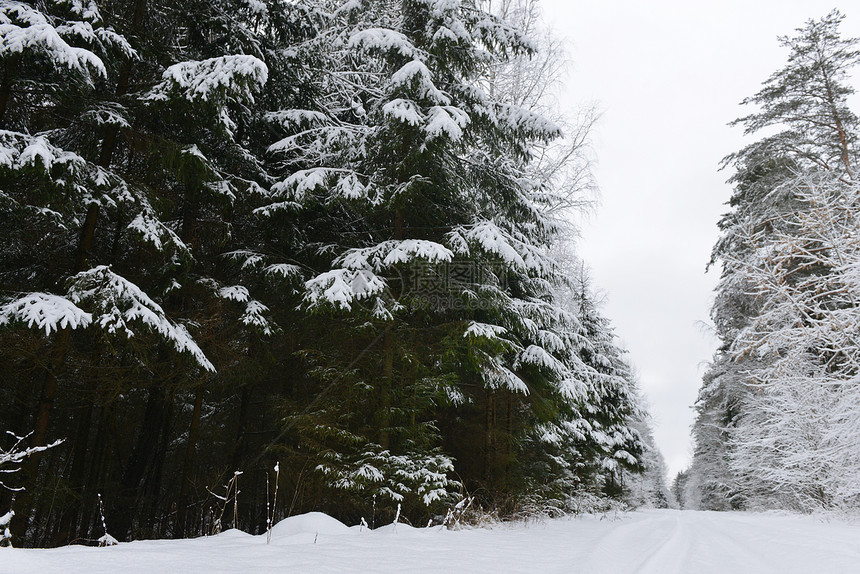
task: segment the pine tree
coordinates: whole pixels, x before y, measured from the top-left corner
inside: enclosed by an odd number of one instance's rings
[[[742,271],[763,303],[761,311],[733,342],[731,351],[734,357],[752,355],[759,365],[746,374],[753,391],[745,397],[737,426],[730,438],[731,466],[739,482],[765,503],[796,507],[804,510],[851,504],[851,483],[858,474],[854,433],[851,429],[858,416],[856,405],[857,342],[855,325],[858,295],[855,279],[858,251],[856,232],[858,211],[857,184],[841,182],[831,174],[807,175],[794,183],[794,193],[806,206],[787,219],[787,230],[772,237],[753,234],[748,240],[759,258],[746,260]]]
[[[697,405],[698,417],[694,430],[696,449],[688,483],[691,502],[707,509],[752,504],[790,504],[776,494],[778,490],[793,491],[797,497],[789,503],[806,509],[814,496],[798,484],[776,486],[760,468],[783,468],[792,458],[776,445],[783,440],[794,440],[778,431],[772,408],[787,410],[790,403],[799,408],[806,393],[811,401],[821,382],[798,383],[805,391],[788,392],[786,385],[804,372],[813,379],[829,374],[812,375],[820,366],[806,351],[798,348],[791,352],[782,343],[769,346],[766,352],[752,352],[751,339],[761,342],[765,331],[776,335],[794,327],[813,337],[815,322],[830,313],[820,308],[807,318],[792,315],[786,307],[774,313],[782,294],[792,289],[791,298],[811,296],[828,281],[839,281],[836,266],[824,259],[808,258],[804,253],[828,252],[834,247],[817,234],[840,235],[837,220],[820,220],[818,231],[804,225],[824,201],[809,190],[821,187],[809,181],[851,182],[856,156],[857,118],[846,103],[853,91],[847,75],[860,58],[856,39],[842,39],[838,32],[843,15],[835,10],[820,20],[811,20],[793,36],[779,39],[790,51],[787,65],[770,77],[760,92],[742,103],[759,105],[759,110],[734,122],[745,126],[747,135],[776,126],[782,131],[751,144],[723,161],[737,170],[729,181],[736,186],[730,204],[733,210],[720,221],[721,237],[714,249],[712,263],[722,261],[722,274],[712,314],[723,345],[707,375]],[[851,203],[850,196],[836,184],[826,184],[832,197]],[[800,426],[819,415],[795,413]],[[786,352],[799,362],[786,369]],[[845,304],[835,301],[821,304],[841,309]],[[777,393],[785,403],[775,408],[775,403]],[[819,495],[817,504],[828,503]]]

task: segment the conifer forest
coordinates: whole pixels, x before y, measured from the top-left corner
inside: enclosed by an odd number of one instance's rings
[[[56,545],[99,537],[101,508],[117,539],[202,535],[232,525],[253,533],[265,528],[274,480],[280,493],[272,512],[276,518],[318,509],[346,521],[390,520],[396,512],[421,525],[462,501],[503,516],[549,508],[564,512],[575,494],[618,499],[650,460],[647,427],[632,374],[570,246],[569,215],[585,201],[590,183],[585,150],[589,117],[566,129],[543,98],[558,62],[550,44],[530,35],[529,3],[322,0],[52,1],[0,3],[3,73],[0,89],[0,227],[3,231],[0,271],[0,413],[7,449],[35,449],[5,481],[0,507],[14,509],[11,531],[28,545]]]
[[[577,246],[577,221],[595,202],[591,135],[600,112],[585,105],[573,116],[561,112],[556,97],[567,58],[564,45],[539,21],[539,0],[0,0],[0,525],[18,546],[41,547],[97,543],[108,530],[118,540],[197,537],[235,528],[258,535],[283,518],[318,510],[347,524],[441,524],[454,514],[464,521],[527,519],[642,506],[718,510],[857,510],[860,502],[860,189],[857,175],[860,122],[850,107],[860,41],[840,35],[841,12],[814,18],[780,39],[788,59],[743,104],[747,146],[722,160],[732,190],[709,265],[720,275],[711,315],[721,345],[704,375],[695,409],[692,465],[670,484],[635,368],[614,330]]]

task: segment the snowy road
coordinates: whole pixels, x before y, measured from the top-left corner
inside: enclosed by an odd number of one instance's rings
[[[733,574],[803,573],[860,574],[860,524],[834,520],[827,522],[810,517],[733,513],[652,510],[631,513],[616,519],[592,517],[548,521],[534,524],[459,531],[388,526],[372,532],[346,527],[323,515],[295,517],[276,526],[271,545],[266,545],[264,536],[250,536],[233,530],[216,537],[179,541],[142,541],[105,549],[73,547],[50,550],[0,549],[0,573],[43,573],[55,572],[97,574],[119,572],[193,573],[298,572],[388,572],[401,574],[412,572],[557,572],[591,574],[648,574],[652,573]]]

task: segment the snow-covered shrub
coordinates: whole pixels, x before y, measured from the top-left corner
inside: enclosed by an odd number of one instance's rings
[[[405,499],[430,509],[451,501],[457,496],[452,491],[460,485],[449,476],[453,469],[453,463],[450,458],[440,453],[408,452],[398,456],[374,444],[368,444],[363,451],[351,456],[332,451],[325,453],[323,461],[315,468],[332,488],[357,494],[365,498],[376,496],[400,505]]]

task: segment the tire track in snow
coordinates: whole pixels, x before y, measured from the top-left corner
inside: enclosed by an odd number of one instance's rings
[[[702,530],[710,543],[705,552],[719,551],[713,563],[713,572],[748,572],[758,574],[806,574],[813,572],[835,574],[860,572],[860,546],[855,542],[846,544],[831,532],[829,536],[819,536],[805,524],[799,533],[785,522],[768,524],[767,517],[753,514],[697,513]],[[816,564],[816,569],[810,569],[811,564]]]
[[[674,516],[671,534],[651,554],[647,556],[633,572],[637,574],[667,574],[673,572],[685,572],[691,547],[691,534],[688,529],[682,525],[682,521],[678,516]]]
[[[584,574],[612,573],[617,574],[670,574],[674,572],[685,572],[689,555],[690,535],[684,527],[678,513],[668,515],[664,514],[659,516],[647,515],[642,519],[631,521],[615,528],[599,540],[589,554],[587,562],[578,571]]]
[[[707,572],[723,572],[769,574],[786,574],[782,568],[775,568],[774,564],[766,562],[761,556],[752,549],[756,547],[754,541],[745,535],[741,530],[735,529],[728,534],[725,530],[730,526],[721,515],[719,519],[704,513],[691,514],[690,517],[697,532],[697,537],[702,543],[696,550]]]

